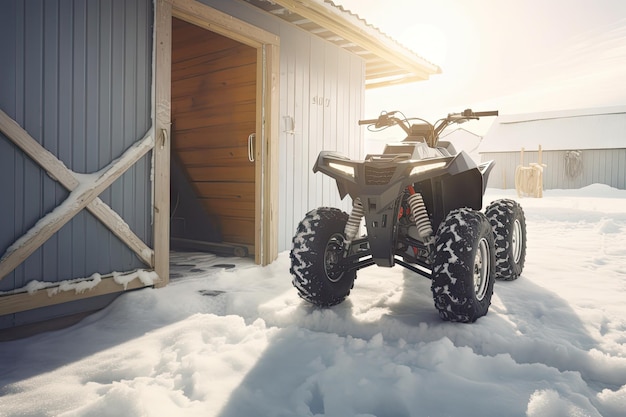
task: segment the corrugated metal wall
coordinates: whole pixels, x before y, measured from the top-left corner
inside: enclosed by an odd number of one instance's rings
[[[0,108],[21,125],[28,133],[76,173],[91,173],[103,168],[144,135],[151,125],[152,0],[42,0],[36,1],[6,0],[1,3],[0,25]],[[135,255],[90,214],[83,210],[11,274],[0,281],[0,292],[21,287],[31,280],[57,281],[137,268],[143,265]],[[0,232],[0,255],[43,216],[64,200],[69,194],[0,133]],[[150,155],[149,153],[99,197],[123,217],[137,235],[149,243],[151,239]]]
[[[280,103],[279,230],[279,251],[290,249],[292,238],[298,223],[309,210],[321,206],[333,206],[348,210],[351,206],[349,199],[341,201],[334,181],[320,173],[314,174],[312,168],[320,150],[336,150],[352,158],[364,158],[362,133],[357,121],[362,115],[364,104],[365,65],[362,59],[287,23],[280,19],[260,11],[251,5],[233,1],[203,0],[208,5],[280,36]],[[290,126],[286,120],[293,120],[293,132],[289,132]]]
[[[542,163],[546,164],[543,174],[544,189],[576,189],[596,183],[605,184],[618,189],[626,189],[626,149],[610,149],[594,150],[581,150],[580,166],[580,175],[573,175],[567,164],[566,151],[542,151]],[[515,171],[520,162],[520,152],[495,152],[481,154],[481,161],[494,160],[496,164],[489,178],[488,187],[510,189],[515,188]],[[524,166],[538,162],[538,151],[524,151]]]

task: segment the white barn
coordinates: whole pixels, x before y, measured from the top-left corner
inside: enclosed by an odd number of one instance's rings
[[[488,187],[508,189],[515,188],[515,171],[520,162],[520,150],[524,148],[524,166],[538,162],[538,148],[542,146],[542,163],[546,165],[543,174],[543,189],[572,189],[584,187],[596,183],[605,184],[618,189],[626,189],[626,106],[571,110],[513,115],[505,115],[498,117],[484,138],[478,150],[482,161],[494,160],[496,164],[489,178]]]

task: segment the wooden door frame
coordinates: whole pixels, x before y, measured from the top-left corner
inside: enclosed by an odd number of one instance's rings
[[[278,187],[279,55],[279,37],[194,0],[155,0],[154,67],[154,102],[153,109],[155,134],[157,141],[153,154],[154,180],[154,200],[153,204],[154,220],[154,244],[155,270],[161,279],[160,285],[166,285],[169,280],[169,216],[170,194],[169,189],[171,106],[171,62],[172,16],[252,47],[257,50],[257,78],[256,101],[255,180],[255,262],[262,265],[270,264],[277,257],[278,247]]]

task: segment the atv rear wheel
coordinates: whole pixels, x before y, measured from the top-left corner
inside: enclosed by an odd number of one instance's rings
[[[522,208],[516,201],[508,199],[501,199],[493,202],[486,208],[486,215],[493,229],[495,241],[496,262],[495,266],[496,278],[509,281],[517,279],[523,270],[526,252],[526,226],[524,213]]]
[[[328,307],[341,303],[349,294],[356,277],[356,270],[344,270],[342,263],[344,248],[344,229],[348,218],[347,214],[335,208],[322,207],[309,212],[300,223],[294,236],[292,249],[290,254],[291,262],[290,271],[293,277],[292,282],[297,289],[301,298],[320,307]]]
[[[436,249],[432,272],[432,289],[435,306],[441,318],[448,321],[471,323],[487,313],[490,305],[495,278],[494,267],[495,261],[493,232],[489,222],[483,213],[467,208],[461,208],[450,212],[437,231],[435,243]]]

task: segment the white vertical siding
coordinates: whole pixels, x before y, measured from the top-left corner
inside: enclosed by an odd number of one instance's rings
[[[281,119],[280,176],[279,197],[280,211],[279,234],[279,251],[289,249],[297,224],[309,210],[321,206],[334,206],[346,210],[352,205],[350,201],[340,199],[334,180],[320,173],[314,174],[312,169],[320,150],[334,150],[353,158],[363,157],[361,132],[357,123],[362,113],[362,101],[364,85],[364,65],[361,59],[337,48],[296,28],[282,28],[281,33],[281,118],[291,118],[294,122],[294,132],[285,132],[285,121]]]

